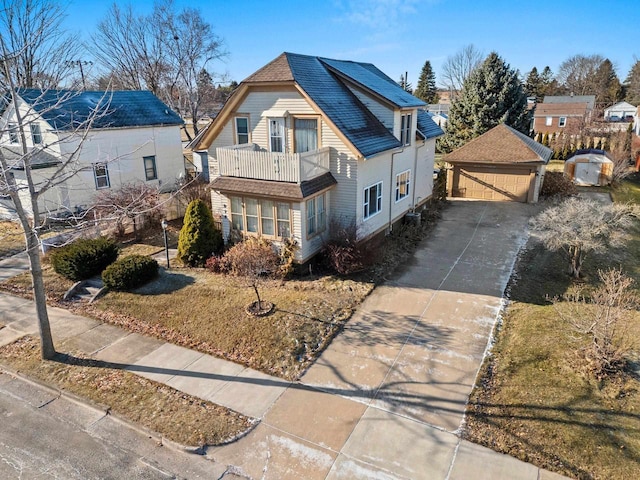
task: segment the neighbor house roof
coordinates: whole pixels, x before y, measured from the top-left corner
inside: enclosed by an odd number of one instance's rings
[[[537,104],[534,114],[534,117],[554,116],[584,116],[586,113],[588,108],[588,104],[583,102],[584,103],[563,103],[549,104],[543,103]]]
[[[10,147],[2,146],[0,150],[9,167],[15,170],[24,170],[24,160],[26,159],[31,169],[47,168],[61,164],[61,160],[56,156],[40,148],[35,149],[33,148],[28,149],[27,153],[25,156],[20,149],[14,149]]]
[[[596,97],[595,95],[564,95],[560,96],[545,96],[542,102],[546,104],[559,103],[565,104],[568,103],[586,103],[588,108],[591,110],[594,108]]]
[[[500,124],[445,156],[444,161],[451,163],[490,163],[497,164],[540,163],[547,164],[552,155],[553,151],[520,132],[504,124]]]
[[[609,107],[604,110],[606,112],[613,110],[636,110],[637,107],[627,102],[619,102]]]
[[[225,106],[230,109],[229,105],[250,86],[268,83],[290,83],[298,87],[302,92],[327,118],[339,132],[363,157],[367,158],[388,150],[401,147],[400,141],[381,122],[356,96],[347,85],[355,86],[398,108],[412,108],[424,106],[425,103],[408,93],[372,64],[330,59],[285,52],[244,80]],[[203,132],[189,145],[198,150],[207,149],[214,137],[207,132]],[[213,131],[226,122],[225,115],[219,115],[208,130]]]
[[[149,91],[83,91],[61,90],[18,89],[18,95],[49,123],[55,130],[69,130],[77,127],[93,117],[92,128],[115,128],[153,126],[179,125],[183,123],[182,119],[166,105]]]

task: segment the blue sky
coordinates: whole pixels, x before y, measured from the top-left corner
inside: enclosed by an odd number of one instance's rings
[[[176,5],[196,7],[224,40],[229,56],[227,60],[211,66],[216,73],[228,73],[230,79],[240,81],[284,51],[373,63],[395,80],[407,70],[409,82],[415,86],[425,60],[429,60],[435,70],[438,84],[441,67],[446,58],[470,43],[486,54],[496,51],[513,67],[525,74],[535,65],[540,70],[548,64],[555,74],[562,61],[576,54],[599,54],[613,61],[621,81],[625,78],[636,57],[640,57],[640,44],[636,41],[640,25],[640,3],[636,0],[542,0],[525,2],[514,0],[471,1],[467,0],[343,0],[289,1],[175,0]],[[107,12],[110,2],[91,4],[73,0],[68,9],[67,28],[86,40]],[[134,9],[141,14],[150,12],[153,0],[136,0]],[[131,2],[118,0],[118,4],[125,5]]]

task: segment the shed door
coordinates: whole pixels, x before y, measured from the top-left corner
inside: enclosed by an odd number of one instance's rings
[[[455,166],[454,177],[452,192],[453,196],[489,200],[527,202],[528,196],[531,186],[531,171],[506,167]]]
[[[575,173],[575,183],[579,184],[588,185],[598,185],[601,167],[601,164],[597,163],[585,162],[576,162]]]

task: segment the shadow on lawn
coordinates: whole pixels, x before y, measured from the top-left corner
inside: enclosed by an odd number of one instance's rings
[[[195,283],[195,280],[192,276],[181,273],[169,272],[164,269],[160,269],[157,278],[145,285],[135,290],[136,294],[145,296],[150,295],[168,294],[182,289]]]

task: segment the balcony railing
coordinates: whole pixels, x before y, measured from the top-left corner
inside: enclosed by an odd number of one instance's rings
[[[218,161],[219,175],[226,176],[299,183],[316,177],[329,171],[329,147],[303,153],[276,153],[259,150],[256,144],[249,144],[240,146],[216,148],[216,157]]]

